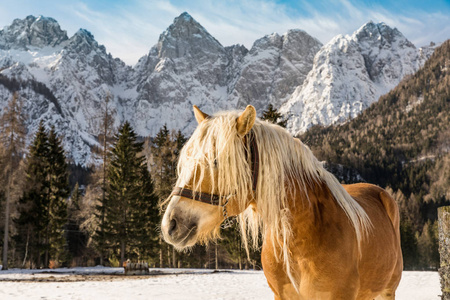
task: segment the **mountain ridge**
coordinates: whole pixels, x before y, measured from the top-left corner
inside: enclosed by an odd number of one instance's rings
[[[303,85],[298,87],[289,99],[283,105],[280,110],[288,118],[287,127],[292,134],[301,134],[314,124],[327,125],[343,122],[355,117],[381,96],[396,86],[404,76],[414,74],[433,52],[419,50],[396,29],[392,29],[383,22],[376,24],[370,21],[362,26],[351,35],[339,35],[330,40],[316,55],[314,65]]]
[[[164,124],[173,129],[179,129],[189,135],[196,126],[191,108],[194,103],[207,112],[244,108],[248,103],[254,105],[260,114],[270,102],[275,108],[285,105],[307,80],[318,59],[317,55],[323,47],[320,41],[299,29],[290,30],[281,35],[276,33],[265,36],[255,41],[251,49],[238,45],[224,47],[187,13],[183,13],[161,34],[157,43],[132,67],[108,53],[105,47],[99,44],[88,30],[80,29],[70,39],[53,18],[27,16],[24,20],[17,19],[12,22],[16,28],[9,33],[10,25],[0,31],[0,74],[7,77],[40,82],[53,94],[57,102],[51,101],[27,87],[19,91],[25,102],[25,109],[31,113],[27,124],[29,132],[33,132],[41,119],[49,125],[58,124],[57,128],[65,137],[65,148],[74,163],[87,165],[93,162],[90,149],[97,144],[96,138],[99,126],[98,113],[108,94],[111,99],[110,104],[115,114],[115,127],[127,119],[141,136],[153,136]],[[0,96],[0,110],[12,94],[6,89]],[[284,116],[293,117],[286,112]]]

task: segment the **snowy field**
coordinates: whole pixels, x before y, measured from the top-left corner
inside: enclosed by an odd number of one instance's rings
[[[81,268],[46,270],[16,270],[0,271],[0,300],[15,299],[78,299],[82,300],[125,299],[162,299],[175,300],[206,299],[210,300],[225,299],[242,299],[273,300],[273,294],[268,286],[262,271],[230,271],[224,270],[217,272],[210,270],[188,269],[150,269],[153,275],[147,276],[123,276],[123,268],[110,268],[97,267],[93,268]],[[397,299],[404,300],[439,300],[440,290],[439,276],[437,272],[404,272],[397,294]]]

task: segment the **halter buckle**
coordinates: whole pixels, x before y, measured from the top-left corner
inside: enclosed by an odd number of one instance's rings
[[[221,225],[221,229],[225,229],[230,227],[233,226],[235,219],[231,219],[228,215],[227,207],[226,207],[229,202],[230,198],[234,195],[228,195],[225,202],[222,206],[223,210],[224,221]]]

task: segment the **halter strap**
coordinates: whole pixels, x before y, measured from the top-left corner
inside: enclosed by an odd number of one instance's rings
[[[180,187],[175,187],[172,191],[171,195],[179,196],[190,199],[214,205],[220,205],[221,203],[221,198],[225,198],[226,197],[221,197],[218,195],[205,193],[195,192],[189,189],[184,188]]]

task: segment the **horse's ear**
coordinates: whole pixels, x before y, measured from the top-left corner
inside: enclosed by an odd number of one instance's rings
[[[254,124],[256,117],[256,111],[254,107],[250,105],[248,105],[244,111],[237,119],[237,123],[236,125],[238,133],[241,137],[245,135],[250,131]]]
[[[199,125],[203,120],[204,120],[208,118],[210,116],[200,110],[196,105],[193,105],[194,114],[196,119]]]

